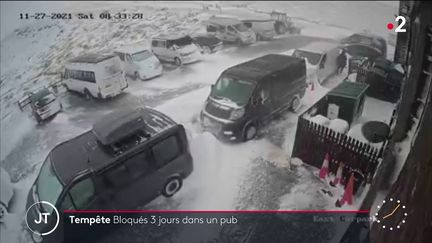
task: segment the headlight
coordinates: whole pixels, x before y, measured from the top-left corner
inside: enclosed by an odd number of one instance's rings
[[[230,120],[236,120],[242,117],[243,117],[243,116],[245,113],[245,109],[243,108],[238,108],[240,109],[236,109],[231,112],[230,116]]]
[[[32,235],[33,241],[37,243],[42,242],[43,238],[40,234],[40,233],[36,231],[32,233]]]

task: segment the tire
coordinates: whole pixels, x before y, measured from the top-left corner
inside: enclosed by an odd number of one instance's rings
[[[166,197],[172,197],[175,193],[179,191],[182,186],[182,180],[181,178],[176,176],[177,177],[174,177],[170,178],[164,186],[163,190],[162,191],[162,195]]]
[[[257,133],[258,130],[256,125],[253,123],[248,123],[243,130],[243,141],[248,141],[254,139],[256,137]]]
[[[176,57],[174,58],[174,62],[177,66],[181,66],[182,64],[182,62],[180,58]]]
[[[300,98],[296,95],[292,101],[291,100],[291,105],[290,107],[291,111],[295,112],[296,113],[300,107],[301,106],[301,102]]]
[[[87,89],[85,89],[83,93],[84,93],[85,98],[88,100],[93,100],[94,97],[93,96],[89,90]]]

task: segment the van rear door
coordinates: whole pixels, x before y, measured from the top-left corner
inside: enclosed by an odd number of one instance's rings
[[[126,86],[124,77],[123,68],[118,57],[114,57],[106,60],[99,64],[100,75],[96,79],[103,97],[112,95],[120,93],[122,89]]]

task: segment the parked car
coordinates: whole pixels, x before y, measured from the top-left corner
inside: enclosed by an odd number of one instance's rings
[[[314,42],[304,47],[294,50],[292,56],[297,57],[306,58],[308,66],[307,64],[308,79],[311,80],[317,79],[318,83],[322,83],[337,73],[337,58],[340,53],[340,49],[338,46],[338,44],[329,42],[320,41],[318,42]]]
[[[238,19],[233,17],[229,17],[211,16],[206,22],[206,29],[208,33],[217,37],[225,42],[231,43],[242,44],[251,44],[256,42],[256,34],[242,22]]]
[[[405,71],[400,64],[396,64],[388,60],[383,57],[378,57],[373,59],[366,59],[360,66],[356,76],[356,82],[365,83],[370,86],[366,94],[371,97],[394,103],[398,101],[400,97]]]
[[[132,45],[130,46],[125,46],[117,49],[115,52],[119,57],[122,62],[126,75],[132,76],[136,79],[147,80],[158,76],[162,74],[163,69],[161,64],[157,57],[153,54],[151,50],[145,48],[137,45]]]
[[[255,32],[257,41],[258,40],[269,40],[273,39],[276,35],[277,34],[274,26],[275,25],[275,21],[270,19],[268,20],[242,20],[242,21],[247,27],[252,29]]]
[[[301,99],[304,95],[307,87],[306,80],[306,67],[305,60],[285,55],[269,54],[237,65],[226,69],[220,76],[214,85],[212,85],[211,92],[206,101],[200,116],[203,128],[213,133],[216,137],[233,141],[244,141],[252,139],[255,137],[260,127],[276,115],[290,108],[294,111],[297,111],[301,105]]]
[[[194,44],[198,46],[201,50],[202,53],[214,53],[222,49],[223,47],[223,41],[215,36],[210,35],[206,34],[199,34],[192,37],[193,41]]]
[[[98,98],[102,99],[114,97],[121,93],[128,87],[128,83],[126,82],[125,75],[120,59],[116,54],[91,53],[71,59],[65,64],[64,83],[67,90],[81,93],[85,95],[87,99]]]
[[[385,39],[379,36],[371,34],[365,33],[356,33],[341,40],[342,47],[346,49],[349,54],[355,57],[361,56],[370,58],[375,57],[381,56],[386,58],[387,52],[387,44]]]
[[[161,35],[152,39],[151,48],[153,53],[157,56],[159,60],[170,62],[174,62],[177,66],[181,66],[183,64],[187,64],[196,62],[201,59],[201,55],[198,47],[194,43],[192,38],[188,35],[181,35],[173,36]]]
[[[162,194],[166,197],[171,197],[181,188],[183,180],[190,175],[193,169],[193,163],[184,127],[158,111],[148,108],[140,108],[133,110],[126,109],[109,114],[94,124],[92,129],[72,139],[59,144],[50,151],[41,168],[39,174],[29,192],[27,202],[27,209],[36,202],[47,201],[53,204],[61,214],[65,210],[109,210],[116,209],[127,210],[134,209],[149,202]],[[63,242],[63,220],[60,220],[59,228],[50,235],[42,236],[45,242]],[[28,213],[31,217],[38,217],[38,212],[50,212],[54,210],[44,204],[40,207],[31,207]],[[46,232],[41,224],[32,224],[32,220],[28,220],[32,229],[41,232]],[[35,241],[41,240],[40,235],[36,234]],[[53,222],[49,222],[47,227],[51,226]]]
[[[59,101],[54,93],[47,88],[43,88],[36,92],[25,93],[25,97],[18,101],[18,104],[21,110],[27,105],[30,105],[33,115],[38,123],[40,123],[45,120],[54,116],[62,110],[62,105]]]
[[[0,168],[0,219],[0,223],[3,223],[4,217],[9,211],[10,209],[10,203],[14,195],[13,185],[12,184],[11,179],[8,173],[1,167]]]

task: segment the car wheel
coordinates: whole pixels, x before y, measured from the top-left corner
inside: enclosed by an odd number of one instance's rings
[[[5,206],[1,203],[0,204],[0,222],[3,222],[3,219],[6,214],[7,214],[7,210]]]
[[[177,66],[181,66],[182,64],[182,62],[180,58],[176,57],[175,56],[174,61]]]
[[[291,109],[293,112],[297,112],[301,105],[301,101],[299,97],[296,95],[292,101],[291,104]]]
[[[170,179],[169,179],[167,183],[165,185],[163,189],[162,194],[166,197],[172,197],[175,193],[179,191],[182,186],[182,179],[179,177],[174,177]]]
[[[251,140],[255,138],[257,134],[257,127],[253,123],[249,123],[245,128],[243,134],[243,140],[246,141]]]
[[[85,89],[84,91],[84,95],[87,100],[92,100],[94,97],[93,96],[88,89]]]

